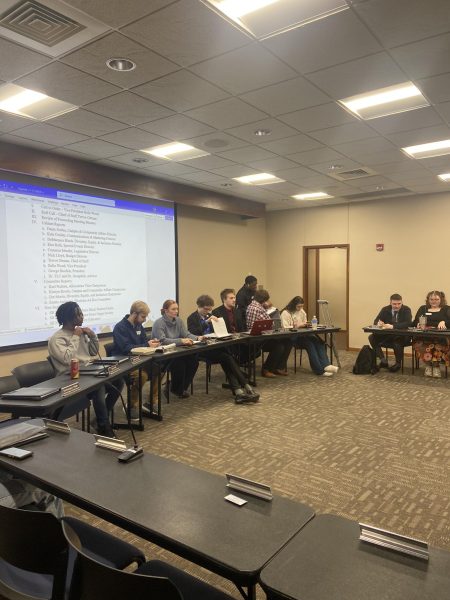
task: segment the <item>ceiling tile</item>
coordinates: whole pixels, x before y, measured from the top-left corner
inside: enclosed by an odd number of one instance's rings
[[[47,123],[34,123],[14,132],[14,135],[32,140],[43,142],[55,146],[60,146],[86,139],[86,136],[56,127]]]
[[[206,123],[218,129],[227,129],[248,123],[264,119],[267,115],[237,98],[231,98],[195,109],[186,112],[187,115],[193,118]]]
[[[305,135],[300,134],[279,140],[278,140],[261,144],[261,147],[280,155],[292,154],[296,152],[305,151],[311,149],[318,148],[322,145],[317,140]]]
[[[220,153],[220,156],[229,160],[239,163],[246,163],[253,162],[257,160],[263,160],[268,159],[275,158],[275,154],[266,150],[265,150],[258,146],[245,146],[247,147],[232,150]]]
[[[378,164],[384,164],[388,161],[396,162],[412,160],[402,152],[398,149],[392,148],[394,149],[387,150],[371,153],[366,153],[358,155],[357,159],[366,166],[378,171]]]
[[[343,155],[330,148],[323,147],[321,148],[292,154],[288,155],[288,158],[306,166],[321,163],[327,161],[331,164],[338,163],[336,164],[341,164],[341,160],[346,159]]]
[[[5,39],[0,38],[0,54],[3,58],[0,62],[0,78],[4,80],[11,81],[14,79],[41,67],[50,62],[51,59],[37,52],[29,50],[19,45]],[[13,60],[6,60],[5,57],[13,57]]]
[[[205,79],[223,88],[233,94],[239,94],[289,79],[297,77],[297,73],[261,46],[255,43],[203,62],[191,67],[191,70]]]
[[[230,179],[247,175],[257,173],[258,171],[247,166],[241,165],[235,165],[219,168],[210,169],[210,171],[216,174]]]
[[[293,183],[285,182],[281,182],[283,183],[277,183],[276,185],[276,189],[277,193],[289,196],[293,195],[297,193],[298,193],[298,185]]]
[[[108,162],[124,165],[128,165],[133,167],[136,169],[142,169],[151,167],[162,164],[166,164],[166,161],[141,152],[131,152],[120,155],[112,157]]]
[[[296,70],[303,74],[312,72],[360,57],[379,52],[382,48],[375,38],[357,16],[351,10],[347,10],[311,23],[306,26],[293,29],[281,35],[275,36],[265,41],[264,45]]]
[[[202,149],[210,153],[222,152],[236,148],[239,148],[247,145],[246,142],[233,136],[227,134],[221,131],[214,131],[216,132],[183,140],[194,147]]]
[[[161,104],[173,110],[181,112],[227,98],[229,95],[224,91],[194,74],[186,70],[181,70],[132,89],[132,92]]]
[[[129,88],[177,70],[178,66],[148,49],[117,32],[113,32],[100,39],[73,52],[63,57],[61,61],[78,69],[105,80],[122,88]],[[136,63],[136,67],[133,71],[123,72],[115,71],[107,67],[106,61],[114,57],[124,57]]]
[[[209,171],[213,169],[217,169],[225,167],[232,167],[235,165],[232,161],[222,158],[218,156],[211,155],[209,156],[205,156],[190,160],[189,165],[195,168],[201,169]]]
[[[148,0],[135,0],[126,3],[121,0],[70,0],[70,5],[75,7],[109,25],[113,27],[120,27],[142,17],[171,3],[174,0],[151,0],[151,4]]]
[[[381,137],[374,137],[372,138],[335,145],[335,149],[345,155],[353,158],[357,160],[360,155],[373,153],[395,149],[395,147],[393,143]]]
[[[103,140],[123,146],[127,148],[138,150],[147,148],[158,145],[167,143],[169,140],[160,136],[144,131],[136,127],[126,129],[101,136]]]
[[[181,0],[169,6],[122,29],[123,33],[138,41],[167,58],[182,66],[188,66],[245,45],[249,43],[249,38],[197,0]]]
[[[375,34],[380,41],[388,48],[398,46],[416,41],[448,31],[450,20],[450,3],[446,0],[398,0],[372,0],[354,5],[355,10]]]
[[[449,72],[450,38],[450,34],[448,33],[410,44],[405,45],[391,50],[392,56],[400,66],[408,75],[412,79],[421,79]]]
[[[22,128],[34,123],[31,119],[20,117],[15,115],[0,111],[0,131],[5,133],[14,131],[14,130]]]
[[[354,169],[362,167],[361,163],[346,157],[341,158],[338,163],[331,163],[328,161],[322,163],[314,164],[310,165],[310,168],[318,172],[329,176],[333,175],[337,171],[341,171]],[[336,169],[330,169],[331,165],[336,165]]]
[[[7,133],[9,134],[1,134],[0,139],[3,142],[8,142],[12,144],[22,145],[28,147],[35,148],[41,150],[52,150],[53,152],[54,145],[44,143],[39,141],[33,140],[29,140],[24,138],[18,137],[15,135]]]
[[[269,114],[275,116],[285,113],[289,113],[299,109],[324,103],[329,101],[329,97],[322,92],[311,83],[301,76],[281,83],[265,87],[265,88],[244,94],[240,98]]]
[[[297,134],[299,132],[276,119],[264,119],[264,120],[245,125],[227,130],[228,133],[254,144],[264,143],[266,141],[280,139]],[[255,136],[255,130],[264,129],[270,130],[271,133],[265,136]]]
[[[435,108],[442,117],[447,123],[450,123],[450,102],[445,102],[443,103],[437,104]]]
[[[309,79],[325,92],[335,99],[342,99],[354,95],[374,90],[383,87],[405,82],[407,78],[404,73],[395,63],[385,51],[376,54],[352,61],[309,75]]]
[[[183,179],[193,182],[201,183],[212,182],[216,182],[219,178],[222,183],[228,181],[224,178],[220,178],[215,174],[205,171],[199,171],[192,173],[187,173],[183,175]]]
[[[356,122],[311,132],[310,135],[319,140],[325,144],[333,146],[351,141],[355,141],[376,136],[376,133],[372,129],[362,122]]]
[[[189,165],[189,160],[181,163],[173,162],[167,162],[167,164],[156,166],[148,170],[156,174],[158,173],[161,175],[174,175],[174,176],[187,174],[188,173],[196,172],[197,170],[193,168]]]
[[[305,179],[317,176],[317,173],[310,169],[305,167],[301,167],[297,166],[297,167],[290,169],[284,170],[280,170],[277,175],[277,176],[286,181],[294,183],[301,184]]]
[[[320,129],[339,125],[355,121],[355,117],[351,115],[345,110],[335,103],[328,103],[322,105],[297,111],[281,116],[280,120],[304,132],[308,132]]]
[[[51,124],[69,130],[92,137],[100,136],[115,131],[126,129],[127,125],[100,115],[98,115],[82,109],[78,109],[55,118],[51,119]]]
[[[298,167],[298,164],[293,161],[287,159],[279,156],[274,158],[262,160],[257,160],[257,161],[248,163],[251,167],[261,172],[268,172],[273,173],[277,171],[292,168]]]
[[[117,87],[71,67],[58,62],[55,62],[17,80],[16,83],[22,86],[54,97],[61,100],[80,106],[101,99],[121,90]]]
[[[413,110],[398,114],[370,120],[370,126],[377,131],[382,134],[392,133],[411,130],[420,127],[424,127],[443,124],[441,119],[435,110],[431,107],[421,108],[422,109]]]
[[[417,83],[418,86],[430,102],[435,103],[442,103],[440,102],[450,101],[450,73],[447,73],[420,80]]]
[[[93,112],[133,125],[138,125],[149,121],[155,119],[171,115],[171,111],[150,101],[135,95],[129,92],[122,92],[100,101],[87,105],[87,109]]]
[[[428,127],[417,129],[413,131],[389,134],[386,135],[396,146],[401,147],[431,142],[446,139],[450,139],[450,127],[443,125],[442,126]]]
[[[90,139],[65,146],[70,150],[85,154],[91,157],[100,158],[106,158],[126,153],[126,148],[98,139]]]
[[[206,134],[215,131],[215,129],[205,124],[190,118],[184,115],[177,114],[161,119],[156,120],[146,124],[142,124],[141,128],[173,140],[182,140]]]

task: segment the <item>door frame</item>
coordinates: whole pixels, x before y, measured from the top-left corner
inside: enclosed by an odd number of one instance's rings
[[[346,249],[346,254],[347,258],[346,263],[346,316],[347,328],[341,330],[345,335],[347,349],[349,342],[349,272],[350,250],[350,244],[329,244],[325,245],[315,245],[303,246],[303,289],[304,299],[308,314],[311,312],[309,304],[308,291],[308,250],[317,250],[331,248],[341,248]],[[316,254],[316,298],[319,298],[320,265],[319,256],[319,251]],[[318,312],[318,308],[317,304],[314,310]]]

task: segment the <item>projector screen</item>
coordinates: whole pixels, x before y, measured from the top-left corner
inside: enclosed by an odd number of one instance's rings
[[[54,313],[60,304],[70,300],[78,303],[84,314],[84,323],[98,333],[107,333],[127,313],[132,302],[136,300],[145,300],[150,306],[149,324],[159,317],[162,303],[166,298],[176,298],[176,237],[174,204],[167,202],[149,203],[135,199],[127,200],[107,197],[103,191],[89,189],[87,194],[71,191],[71,186],[49,187],[1,179],[0,187],[0,348],[46,341],[58,327]]]

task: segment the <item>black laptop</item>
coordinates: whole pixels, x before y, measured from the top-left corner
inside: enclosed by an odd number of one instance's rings
[[[2,394],[2,399],[32,400],[36,400],[37,401],[42,400],[55,394],[60,391],[60,387],[40,386],[34,386],[27,388],[21,388],[8,392]]]

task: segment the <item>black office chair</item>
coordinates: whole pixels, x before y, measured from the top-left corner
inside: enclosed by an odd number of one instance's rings
[[[38,598],[53,600],[64,600],[68,581],[71,577],[75,553],[71,554],[59,520],[51,513],[34,510],[25,510],[0,506],[0,520],[2,524],[0,528],[0,594],[9,600],[27,600]],[[143,553],[133,546],[113,536],[73,518],[66,518],[73,530],[77,532],[84,551],[96,559],[100,550],[105,564],[119,568],[124,568],[134,563],[141,565],[145,560]]]
[[[10,376],[6,376],[0,377],[0,395],[20,388],[20,384],[14,375],[8,375]]]
[[[55,377],[55,372],[53,367],[48,360],[42,361],[29,363],[16,367],[11,371],[18,381],[21,387],[29,387],[38,384]]]
[[[85,552],[75,531],[64,520],[63,530],[67,540],[71,547],[77,554],[69,597],[69,600],[98,600],[103,597],[112,600],[122,600],[127,597],[136,600],[200,600],[231,600],[230,596],[168,564],[157,560],[146,562],[133,572],[127,572],[106,566],[102,560],[97,560]]]

